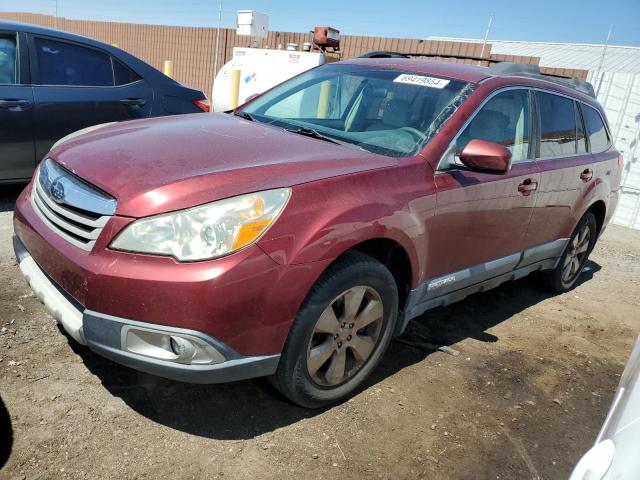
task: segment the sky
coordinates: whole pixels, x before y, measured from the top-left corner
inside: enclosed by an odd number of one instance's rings
[[[270,30],[299,32],[311,30],[314,25],[328,25],[338,28],[343,34],[414,38],[426,38],[432,36],[446,36],[472,38],[484,38],[490,14],[495,15],[489,39],[568,42],[604,44],[610,26],[614,25],[610,44],[640,46],[640,0],[394,0],[330,0],[306,2],[299,0],[223,0],[222,26],[235,28],[235,10],[243,9],[260,11],[270,16]],[[59,16],[74,19],[195,26],[213,26],[217,25],[219,0],[0,0],[0,11],[19,11],[54,15],[57,9]]]

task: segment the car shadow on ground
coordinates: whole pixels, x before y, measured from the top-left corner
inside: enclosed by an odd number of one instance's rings
[[[8,212],[13,210],[15,202],[20,193],[24,189],[25,185],[0,185],[0,213],[4,212]]]
[[[314,410],[301,408],[289,403],[264,378],[218,385],[199,385],[182,383],[153,376],[118,365],[101,357],[76,343],[68,337],[73,350],[82,358],[88,369],[100,379],[105,388],[143,416],[168,427],[199,436],[218,439],[247,439],[322,413],[323,409]],[[554,295],[540,286],[539,278],[533,275],[514,282],[508,282],[490,292],[473,295],[458,303],[430,311],[414,321],[403,335],[393,342],[380,364],[362,389],[369,388],[399,371],[428,357],[437,346],[448,347],[468,338],[484,342],[495,342],[500,339],[486,331],[509,319],[514,315]],[[593,261],[588,261],[579,283],[587,282],[602,267]]]

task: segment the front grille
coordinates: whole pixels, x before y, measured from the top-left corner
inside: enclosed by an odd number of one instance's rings
[[[48,158],[42,162],[35,180],[32,195],[32,203],[35,211],[46,225],[57,234],[73,245],[87,251],[91,251],[102,230],[115,211],[116,203],[112,197],[85,182]]]

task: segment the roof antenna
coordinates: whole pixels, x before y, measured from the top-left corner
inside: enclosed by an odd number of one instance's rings
[[[604,62],[606,53],[611,36],[612,35],[613,25],[610,26],[608,33],[605,44],[604,43],[602,54],[598,66],[597,70],[598,80],[598,86],[596,92],[596,98],[598,95],[603,82],[604,76],[604,72],[602,72]]]
[[[482,46],[482,49],[480,55],[481,58],[484,58],[484,54],[486,46],[490,32],[492,25],[493,18],[493,14],[491,14],[489,18],[489,20],[486,31],[484,39]],[[478,65],[481,65],[481,61],[478,61]]]

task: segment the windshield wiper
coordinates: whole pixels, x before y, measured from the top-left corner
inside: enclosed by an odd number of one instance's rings
[[[244,111],[232,111],[231,114],[232,112],[234,116],[237,116],[249,121],[254,121],[255,119],[252,115]]]
[[[324,135],[320,133],[314,129],[307,127],[301,127],[297,128],[285,128],[286,131],[297,134],[314,138],[336,144],[340,145],[344,145],[344,143],[330,137]]]

